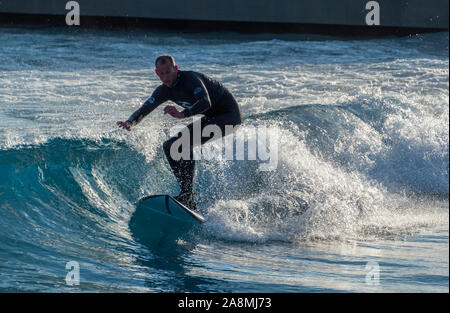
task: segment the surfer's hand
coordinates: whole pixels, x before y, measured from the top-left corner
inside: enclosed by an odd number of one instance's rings
[[[131,129],[131,123],[127,121],[125,122],[119,121],[118,120],[117,125],[120,127],[127,130],[128,131],[132,130]]]
[[[178,111],[174,106],[169,105],[164,108],[164,114],[168,114],[175,118],[176,118],[180,119],[185,117],[183,113]]]

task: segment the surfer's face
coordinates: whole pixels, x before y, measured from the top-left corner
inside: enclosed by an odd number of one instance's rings
[[[164,63],[166,64],[162,64],[162,62],[158,62],[156,66],[155,72],[160,79],[166,86],[171,87],[175,82],[176,81],[178,68],[177,65],[174,66],[169,62]]]

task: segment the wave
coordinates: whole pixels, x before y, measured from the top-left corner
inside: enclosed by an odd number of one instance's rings
[[[396,113],[394,108],[380,110],[372,103],[360,102],[355,104],[341,105],[303,105],[270,112],[261,117],[255,116],[256,119],[271,120],[282,120],[284,125],[291,121],[290,131],[305,142],[309,151],[315,155],[348,171],[356,171],[380,183],[390,190],[396,192],[448,195],[449,189],[449,166],[448,125],[442,122],[448,112],[439,115],[431,114],[426,115],[421,112],[406,115],[408,108]]]
[[[207,164],[203,173],[207,193],[218,195],[210,204],[212,208],[207,216],[211,221],[210,234],[233,240],[265,242],[269,240],[300,241],[315,239],[342,239],[395,238],[409,235],[424,227],[440,224],[448,217],[448,153],[448,127],[441,123],[443,116],[428,114],[403,114],[396,105],[386,108],[386,103],[375,104],[371,101],[332,106],[320,105],[301,105],[250,116],[242,127],[244,133],[254,125],[276,126],[276,135],[279,148],[278,165],[276,171],[262,172],[248,163]],[[430,123],[418,123],[419,116],[428,119]],[[436,198],[444,202],[435,203]]]
[[[47,249],[55,250],[64,255],[76,248],[85,249],[91,253],[105,244],[112,244],[127,247],[133,242],[128,233],[128,221],[134,209],[130,200],[138,197],[139,187],[142,183],[138,174],[146,165],[145,159],[122,143],[109,140],[94,141],[85,139],[66,139],[58,138],[39,145],[23,146],[19,148],[0,151],[0,171],[4,179],[0,186],[0,205],[2,213],[3,234],[12,242],[25,242],[41,251]]]
[[[201,160],[197,165],[196,188],[200,209],[207,219],[202,235],[241,241],[294,241],[321,238],[356,238],[363,239],[380,236],[402,236],[427,225],[439,224],[448,213],[448,206],[423,200],[432,194],[448,200],[448,128],[434,129],[434,133],[426,129],[430,124],[423,124],[417,132],[426,131],[426,135],[418,136],[410,130],[418,127],[409,115],[405,117],[394,110],[377,110],[374,104],[363,103],[338,106],[304,105],[249,116],[235,135],[233,145],[240,136],[257,136],[247,131],[253,126],[271,126],[277,136],[278,164],[274,171],[260,171],[259,161]],[[76,237],[80,242],[93,241],[95,247],[102,242],[121,242],[127,246],[132,242],[128,223],[135,209],[134,204],[141,196],[163,193],[176,194],[178,187],[161,151],[151,158],[121,137],[118,139],[55,138],[40,144],[18,146],[0,151],[0,171],[4,179],[0,187],[0,205],[2,209],[2,223],[9,238],[22,238],[25,232],[32,237],[39,229],[49,236]]]

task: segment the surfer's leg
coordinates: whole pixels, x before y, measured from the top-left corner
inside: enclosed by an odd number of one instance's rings
[[[186,129],[179,132],[177,136],[172,137],[165,142],[164,142],[163,146],[167,159],[178,182],[181,190],[180,195],[176,197],[182,199],[184,203],[191,202],[195,204],[193,200],[194,178],[195,172],[194,147],[197,143],[201,145],[215,138],[212,133],[210,136],[202,136],[204,128],[209,125],[217,125],[221,130],[222,137],[226,134],[225,129],[225,125],[235,126],[241,123],[241,115],[239,106],[233,97],[231,96],[225,100],[232,104],[229,111],[219,115],[211,117],[206,116],[202,117],[200,121],[196,121],[195,123],[200,123],[200,131],[198,134],[194,134],[194,123],[189,124],[187,128],[189,135],[189,158],[176,160],[171,155],[171,148],[174,143],[181,138],[182,135],[186,133]],[[200,135],[201,137],[194,140],[194,135]],[[179,145],[179,149],[183,148],[183,145]],[[182,151],[177,152],[182,153]]]
[[[180,186],[181,192],[182,194],[187,193],[193,193],[193,184],[195,169],[195,161],[192,155],[192,138],[189,144],[190,154],[188,159],[179,158],[179,160],[175,160],[171,155],[170,151],[172,146],[176,141],[180,139],[184,131],[182,131],[176,136],[172,137],[165,142],[164,141],[163,147],[166,157],[173,172]],[[188,128],[190,134],[192,133],[193,123],[192,123],[186,127]],[[183,147],[180,145],[180,149]],[[177,151],[180,153],[182,151]]]
[[[177,136],[172,137],[163,143],[163,148],[170,166],[179,184],[181,191],[179,195],[174,198],[190,208],[196,210],[196,204],[193,196],[195,169],[195,161],[193,157],[193,122],[186,127],[189,134],[189,141],[188,145],[189,153],[189,158],[186,159],[182,157],[176,161],[172,156],[171,151],[173,144],[182,137],[186,133],[186,129],[179,132]],[[187,147],[180,144],[178,153],[182,153],[181,149]],[[205,117],[201,119],[204,121]]]
[[[182,134],[186,134],[186,130],[180,131],[177,136],[172,137],[163,143],[163,147],[167,160],[179,184],[181,191],[179,196],[186,195],[192,196],[194,187],[195,165],[195,161],[193,155],[194,145],[193,122],[187,126],[190,135],[189,140],[189,158],[185,160],[182,156],[180,159],[176,160],[172,157],[171,152],[172,145],[178,140],[181,140]],[[215,124],[217,125],[217,120],[204,117],[201,119],[200,130],[201,135],[203,128],[208,125]],[[198,137],[197,139],[201,145],[212,139],[212,137],[201,137],[199,141]],[[224,118],[218,120],[225,122]],[[180,143],[179,149],[183,148]],[[183,153],[180,149],[178,153]],[[225,125],[224,123],[220,123],[221,125]],[[224,128],[224,126],[220,128]]]

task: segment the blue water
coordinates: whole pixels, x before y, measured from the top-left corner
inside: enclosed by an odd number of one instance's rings
[[[449,39],[448,32],[396,38],[360,39],[302,35],[246,35],[231,33],[186,34],[137,31],[84,30],[68,28],[0,28],[0,278],[1,292],[350,292],[449,292]],[[270,125],[275,131],[278,149],[276,170],[259,171],[259,160],[199,160],[196,175],[196,196],[206,223],[197,231],[168,242],[150,242],[135,234],[153,231],[144,224],[130,225],[138,198],[152,194],[178,193],[178,187],[160,148],[170,129],[179,122],[163,114],[162,105],[129,133],[116,128],[115,121],[124,120],[147,99],[159,82],[152,69],[155,56],[167,53],[173,54],[180,68],[199,71],[216,78],[232,90],[242,107],[244,123],[235,136],[251,136],[251,128]],[[66,283],[70,260],[79,265],[79,284]]]

